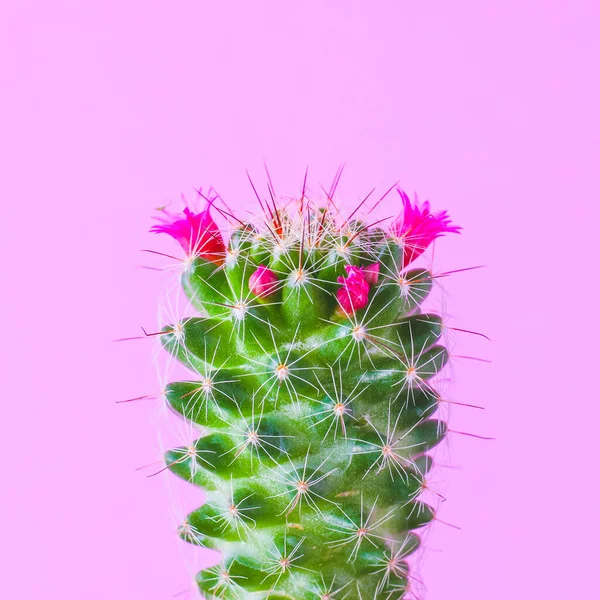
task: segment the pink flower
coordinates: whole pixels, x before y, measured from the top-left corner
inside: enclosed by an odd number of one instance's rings
[[[210,204],[205,210],[196,214],[187,207],[183,208],[183,214],[174,214],[163,210],[161,217],[157,217],[162,223],[151,227],[150,231],[156,233],[167,233],[179,243],[188,256],[200,256],[210,261],[219,263],[223,261],[226,249],[222,236],[216,224],[210,214]]]
[[[452,225],[446,211],[431,213],[429,202],[423,203],[420,207],[417,201],[413,207],[407,194],[398,188],[403,204],[403,213],[393,223],[391,229],[392,234],[401,240],[404,246],[403,266],[405,267],[423,253],[434,240],[448,232],[458,233],[462,227]]]
[[[379,278],[380,268],[380,263],[372,263],[367,265],[363,268],[363,272],[365,280],[370,284],[376,284]]]
[[[365,307],[368,303],[368,296],[370,288],[369,284],[361,267],[346,264],[345,268],[348,274],[348,278],[338,277],[338,282],[344,285],[337,292],[337,299],[341,307],[346,314],[351,315],[357,310]]]
[[[254,273],[253,272],[249,279],[249,288],[252,293],[259,297],[264,298],[276,292],[277,288],[277,277],[275,273],[267,267],[260,265]]]

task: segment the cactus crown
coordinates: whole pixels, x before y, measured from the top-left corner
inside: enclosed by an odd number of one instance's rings
[[[221,551],[221,563],[197,574],[197,584],[206,598],[326,600],[409,597],[412,579],[407,558],[419,548],[419,538],[413,531],[431,522],[436,511],[421,496],[432,461],[426,453],[443,439],[447,425],[433,416],[441,399],[430,381],[446,364],[449,354],[440,343],[442,319],[419,308],[432,289],[433,275],[425,268],[411,268],[411,263],[436,237],[453,230],[445,213],[430,214],[428,205],[414,207],[401,191],[405,211],[393,221],[370,222],[354,213],[342,218],[330,197],[319,207],[305,196],[281,206],[272,198],[262,203],[263,213],[257,222],[246,222],[217,207],[213,198],[203,213],[165,214],[152,231],[170,233],[187,254],[182,280],[183,288],[199,314],[165,326],[160,333],[164,347],[194,374],[189,380],[169,383],[164,391],[170,407],[203,432],[193,444],[166,452],[166,465],[174,474],[206,490],[207,502],[189,514],[179,530],[182,539]],[[211,207],[236,223],[227,245],[211,216]]]

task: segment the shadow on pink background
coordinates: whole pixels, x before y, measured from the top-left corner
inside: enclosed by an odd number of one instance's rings
[[[460,469],[441,472],[448,498],[439,516],[463,530],[437,525],[426,543],[430,553],[422,571],[430,600],[595,598],[598,527],[596,356],[599,162],[598,5],[594,2],[207,2],[21,1],[1,4],[2,39],[0,164],[3,345],[2,476],[0,480],[0,598],[86,600],[164,599],[190,587],[189,554],[182,556],[171,512],[173,482],[134,469],[159,459],[152,403],[116,405],[116,400],[155,392],[158,386],[146,342],[111,343],[155,324],[161,277],[136,265],[161,266],[139,249],[174,247],[147,234],[153,208],[201,185],[214,185],[229,203],[241,207],[253,202],[244,168],[260,179],[265,158],[281,192],[298,193],[307,163],[314,182],[328,183],[341,161],[347,165],[341,191],[353,202],[375,186],[384,190],[396,181],[449,212],[465,231],[437,245],[436,265],[455,269],[485,263],[486,269],[458,275],[447,282],[454,325],[487,333],[494,343],[470,336],[458,337],[460,352],[494,360],[491,365],[465,360],[455,362],[454,399],[486,406],[486,411],[454,409],[452,428],[498,438],[490,443],[453,434],[450,441],[451,459]]]

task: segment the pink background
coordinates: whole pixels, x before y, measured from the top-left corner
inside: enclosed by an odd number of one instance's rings
[[[146,234],[152,208],[200,185],[215,185],[228,202],[240,206],[252,200],[244,168],[261,180],[263,157],[282,192],[297,193],[307,163],[314,182],[328,183],[340,162],[348,164],[342,189],[352,201],[375,185],[382,189],[399,179],[405,188],[449,211],[465,232],[438,245],[439,265],[453,269],[484,263],[488,268],[449,279],[454,325],[487,333],[494,343],[471,336],[457,336],[460,352],[493,359],[492,365],[456,359],[454,398],[486,406],[486,411],[454,409],[453,428],[498,438],[491,443],[453,434],[449,450],[458,469],[441,471],[448,497],[440,516],[463,530],[436,524],[423,572],[430,600],[593,598],[597,591],[598,504],[597,457],[598,394],[596,387],[599,153],[598,3],[590,1],[284,2],[32,1],[2,2],[0,156],[2,312],[2,475],[0,481],[0,598],[162,600],[190,587],[189,555],[181,556],[172,518],[169,477],[148,479],[135,468],[158,459],[153,403],[115,405],[115,400],[152,392],[158,388],[146,341],[116,344],[110,341],[154,325],[161,280],[158,274],[136,266],[165,264],[139,252],[140,248],[175,248]]]

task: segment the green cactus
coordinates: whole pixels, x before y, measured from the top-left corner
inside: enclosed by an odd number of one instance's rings
[[[414,207],[401,191],[404,210],[388,229],[335,215],[332,201],[318,209],[304,197],[293,209],[267,205],[262,223],[238,223],[226,245],[209,211],[164,217],[154,231],[169,233],[180,242],[188,257],[182,279],[183,289],[200,314],[162,328],[163,346],[194,374],[190,380],[171,383],[166,387],[166,402],[187,422],[198,426],[204,432],[193,444],[166,452],[166,463],[170,472],[206,490],[206,504],[189,514],[179,531],[185,541],[221,551],[221,564],[197,573],[197,584],[205,598],[326,600],[333,599],[408,598],[412,579],[406,559],[419,548],[418,530],[434,520],[435,510],[420,498],[433,460],[426,454],[444,438],[447,425],[434,417],[440,398],[430,381],[445,366],[449,355],[441,343],[442,319],[419,308],[432,289],[432,273],[409,265],[439,235],[459,228],[450,226],[445,213],[430,214],[428,205]]]

